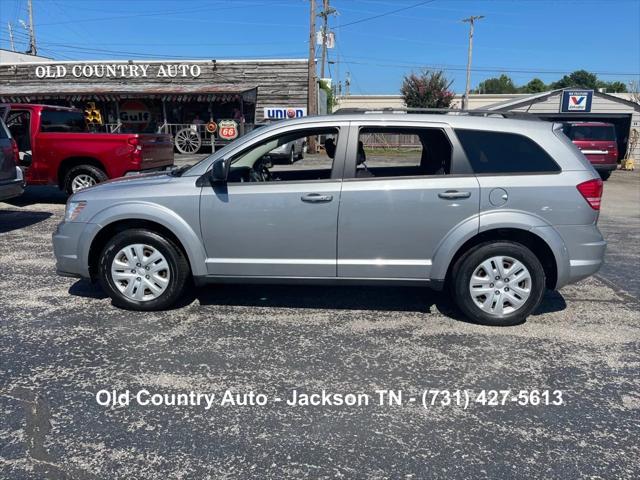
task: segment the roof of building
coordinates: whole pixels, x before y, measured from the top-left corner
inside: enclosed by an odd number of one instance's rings
[[[20,52],[17,52],[0,48],[0,64],[35,63],[52,62],[52,59],[47,57],[32,55]]]

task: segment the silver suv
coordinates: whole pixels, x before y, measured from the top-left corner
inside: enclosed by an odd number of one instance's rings
[[[165,174],[152,174],[115,180],[78,192],[69,199],[64,219],[53,236],[58,274],[98,279],[116,305],[137,310],[165,309],[176,302],[190,277],[198,284],[222,282],[365,283],[420,285],[449,290],[464,315],[478,322],[494,325],[512,325],[523,321],[540,303],[546,288],[554,289],[594,274],[602,264],[606,244],[596,225],[603,185],[593,167],[562,132],[562,125],[539,121],[459,115],[386,113],[339,115],[298,119],[261,128],[232,143],[197,164]],[[292,165],[272,165],[269,152],[304,137],[320,147]]]

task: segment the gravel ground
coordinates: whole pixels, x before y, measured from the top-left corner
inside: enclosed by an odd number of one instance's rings
[[[214,286],[197,290],[175,311],[138,313],[115,309],[96,285],[55,275],[50,235],[63,214],[64,197],[51,188],[33,188],[14,203],[0,205],[0,479],[131,478],[139,479],[340,477],[353,478],[578,478],[639,478],[640,472],[640,293],[638,279],[640,243],[640,173],[615,172],[607,185],[600,225],[610,243],[606,265],[597,276],[547,295],[540,309],[523,325],[504,329],[479,326],[458,319],[442,295],[417,288]],[[469,406],[421,406],[423,389],[473,390],[472,400],[482,389],[562,390],[564,402],[561,406],[484,405],[472,401]],[[214,407],[196,406],[99,406],[95,395],[101,389],[136,392],[143,388],[152,393],[216,393]],[[312,393],[321,391],[370,394],[369,406],[289,406],[274,398],[288,399],[294,391]],[[220,405],[220,397],[228,389],[235,393],[257,392],[269,396],[265,406]],[[376,389],[403,390],[403,405],[379,405]]]

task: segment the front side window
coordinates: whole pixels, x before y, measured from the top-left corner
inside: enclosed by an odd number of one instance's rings
[[[58,110],[43,110],[41,113],[41,132],[77,133],[86,131],[84,114],[81,112]]]
[[[452,147],[445,132],[441,129],[433,128],[387,127],[382,128],[374,127],[366,127],[360,129],[358,140],[356,158],[355,178],[399,177],[445,175],[451,173]]]
[[[455,129],[456,133],[468,158],[474,173],[479,174],[556,173],[560,171],[559,165],[536,143],[524,135],[510,133],[460,129]]]
[[[326,180],[331,178],[332,170],[339,137],[339,132],[337,128],[319,128],[302,130],[272,137],[243,151],[231,159],[231,164],[228,177],[228,182],[274,182]],[[308,146],[312,137],[319,148],[318,152],[309,151]]]

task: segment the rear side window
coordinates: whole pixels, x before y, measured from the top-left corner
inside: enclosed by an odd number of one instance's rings
[[[548,173],[559,172],[560,168],[552,158],[536,143],[527,137],[522,135],[510,133],[473,130],[457,129],[456,133],[469,160],[474,173],[479,174],[530,173]]]
[[[82,112],[49,110],[43,110],[41,113],[41,132],[85,132],[85,120]]]

